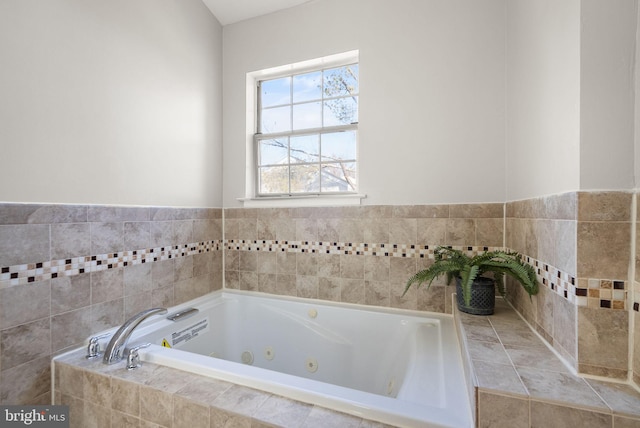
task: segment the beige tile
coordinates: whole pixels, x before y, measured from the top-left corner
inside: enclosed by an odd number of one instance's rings
[[[445,286],[437,285],[433,284],[430,288],[423,287],[416,292],[416,309],[422,311],[426,311],[440,313],[446,313],[446,304],[445,300],[447,295]]]
[[[4,267],[15,265],[41,262],[50,260],[50,226],[47,224],[30,225],[0,225],[0,266]]]
[[[168,427],[171,426],[173,418],[173,397],[171,393],[165,392],[154,388],[141,386],[140,389],[140,417],[144,420]]]
[[[109,408],[93,402],[85,401],[84,405],[83,420],[83,428],[109,428],[111,425],[111,412]]]
[[[180,396],[174,396],[173,407],[173,423],[172,428],[210,428],[209,407],[199,404]]]
[[[276,240],[276,227],[274,223],[270,220],[262,219],[257,219],[256,235],[256,239],[261,240]],[[229,239],[229,237],[226,238]]]
[[[240,415],[213,407],[210,407],[210,428],[254,428],[251,418]]]
[[[99,404],[108,408],[111,408],[111,380],[109,376],[105,376],[86,369],[83,373],[83,399],[88,402]]]
[[[318,286],[319,280],[317,276],[296,275],[296,294],[298,297],[318,299]]]
[[[417,240],[417,220],[408,218],[395,218],[390,220],[389,233],[389,242],[392,244],[402,244],[407,245],[416,244]]]
[[[243,271],[251,271],[253,272],[257,270],[257,253],[252,251],[238,251],[238,270]]]
[[[622,416],[614,415],[614,421],[613,426],[616,428],[636,428],[640,427],[640,419],[636,419],[628,418]]]
[[[630,254],[629,246],[630,242],[629,223],[579,222],[577,228],[577,272],[578,276],[588,278],[617,279],[623,279],[627,277],[628,265]]]
[[[446,245],[446,236],[448,219],[444,218],[417,218],[417,239],[416,243],[420,245]]]
[[[150,248],[150,222],[124,222],[124,249],[133,250]],[[88,252],[83,253],[76,253],[79,254],[91,254]]]
[[[502,247],[504,238],[504,225],[502,218],[490,218],[488,219],[482,218],[476,220],[476,238],[475,245],[493,247]]]
[[[91,254],[90,237],[90,224],[85,222],[83,223],[73,223],[51,224],[51,260],[72,258]],[[146,248],[144,247],[133,247],[136,248]]]
[[[449,206],[449,214],[450,218],[503,218],[503,204],[499,203],[487,203],[485,204],[481,203],[479,204],[453,204]]]
[[[341,256],[336,254],[317,254],[318,266],[318,277],[340,277],[340,268]]]
[[[577,202],[578,196],[576,192],[570,192],[561,194],[548,196],[541,199],[541,203],[542,215],[547,219],[570,220],[577,220]]]
[[[352,279],[342,278],[340,281],[341,284],[340,289],[340,301],[346,303],[365,304],[365,281],[362,279]]]
[[[510,360],[503,346],[498,342],[489,342],[470,339],[467,342],[467,348],[470,356],[473,361],[483,361],[492,362],[500,364],[510,365]]]
[[[362,418],[330,410],[316,406],[313,406],[307,417],[304,421],[301,427],[306,428],[357,428],[361,427]]]
[[[531,407],[531,428],[538,428],[561,427],[567,427],[571,426],[585,428],[600,428],[612,426],[612,416],[608,414],[556,405],[532,400],[530,405]]]
[[[318,273],[318,259],[316,254],[308,253],[299,253],[296,257],[296,273],[299,275],[311,275],[316,276]]]
[[[640,392],[628,385],[619,383],[608,382],[592,379],[586,379],[587,383],[598,393],[607,404],[616,414],[620,414],[635,418],[640,420]]]
[[[388,281],[390,276],[390,257],[368,256],[364,256],[364,278],[367,280],[384,281]]]
[[[318,285],[318,297],[323,300],[334,301],[341,302],[341,294],[342,280],[339,278],[332,278],[320,277]]]
[[[388,307],[390,304],[390,291],[389,282],[385,281],[365,280],[365,304],[370,305],[384,307]]]
[[[20,286],[16,286],[0,289],[0,329],[5,329],[50,316],[51,289],[50,286],[50,281],[42,281]]]
[[[340,277],[346,279],[364,279],[364,257],[355,255],[340,255]]]
[[[237,220],[238,224],[238,239],[253,240],[257,239],[257,218],[243,218]]]
[[[448,220],[447,224],[446,245],[461,246],[466,246],[475,245],[476,239],[476,225],[474,219],[468,219],[452,218]]]
[[[536,369],[525,367],[518,367],[518,373],[532,398],[565,402],[567,397],[571,397],[571,401],[579,403],[584,406],[606,409],[606,405],[593,391],[583,379],[569,373],[563,373]]]
[[[69,277],[66,276],[57,278],[51,280],[51,314],[54,315],[75,309],[90,306],[90,273],[81,274]]]
[[[174,281],[179,281],[191,278],[193,277],[194,269],[194,260],[193,256],[177,257],[174,262]]]
[[[276,276],[276,294],[287,296],[296,296],[297,292],[296,285],[296,275],[278,274]]]
[[[141,264],[128,266],[123,270],[123,275],[124,295],[127,296],[140,293],[146,291],[150,291],[152,288],[152,264],[145,263]]]
[[[47,318],[39,320],[0,331],[0,351],[2,366],[2,371],[36,359],[51,355],[51,339],[50,320]]]
[[[183,397],[200,404],[209,406],[212,405],[219,396],[229,390],[233,385],[233,384],[220,380],[203,377],[199,377],[188,384],[176,392],[176,395]]]
[[[124,295],[123,268],[116,268],[91,273],[91,304],[95,304],[122,298]]]
[[[239,279],[240,289],[243,290],[254,291],[258,291],[260,286],[260,274],[253,272],[247,272],[241,271],[243,272],[239,272]]]
[[[139,418],[123,413],[113,410],[111,413],[111,427],[126,428],[140,428],[140,422]]]
[[[262,252],[258,252],[257,263],[257,273],[271,273],[275,274],[277,271],[277,254],[274,252],[264,252],[260,251]]]
[[[213,405],[218,408],[239,414],[248,415],[253,415],[270,396],[270,394],[260,391],[237,385],[234,385],[220,395],[214,400]]]
[[[505,364],[501,364],[485,361],[473,361],[473,367],[478,383],[478,387],[485,390],[500,391],[504,393],[510,393],[525,396],[527,392],[513,366]]]
[[[316,242],[318,239],[318,223],[316,219],[296,219],[295,221],[296,231],[295,238],[297,241],[301,241]]]
[[[477,424],[478,428],[524,428],[529,427],[529,404],[528,400],[514,397],[493,394],[483,391],[478,391],[478,419]]]
[[[545,347],[523,347],[507,345],[505,348],[506,352],[518,371],[522,367],[526,367],[534,369],[547,370],[569,373],[569,369],[560,361],[552,351]]]
[[[374,243],[378,244],[390,242],[390,220],[387,218],[375,218],[371,219],[367,219],[363,220],[364,229],[363,232],[363,238],[365,243]]]
[[[137,417],[140,415],[140,386],[136,383],[130,382],[116,378],[111,378],[111,408],[120,412]]]
[[[593,365],[616,369],[626,369],[628,365],[628,312],[611,310],[585,308],[581,307],[578,310],[578,324],[579,328],[578,341],[578,347],[579,363]]]
[[[62,364],[56,364],[56,389],[60,391],[61,393],[79,398],[83,397],[84,381],[84,377],[81,370],[73,366]]]
[[[258,291],[266,293],[275,294],[277,291],[277,274],[258,274]]]
[[[631,218],[631,208],[632,194],[624,192],[578,192],[578,221],[619,221],[628,222]]]
[[[50,320],[51,330],[51,336],[52,352],[56,352],[73,345],[78,346],[89,336],[94,333],[91,316],[91,311],[90,307],[85,307],[80,309],[67,312],[52,317],[46,320],[48,324]]]
[[[267,423],[284,426],[302,426],[304,422],[310,414],[312,407],[311,405],[291,400],[283,397],[272,395],[265,400],[260,406],[258,411],[254,414],[254,418]]]
[[[116,253],[124,250],[124,224],[121,222],[116,222],[112,223],[91,223],[91,254],[101,254]]]
[[[296,274],[297,264],[296,260],[297,258],[297,254],[288,252],[277,252],[276,255],[276,269],[278,274]]]

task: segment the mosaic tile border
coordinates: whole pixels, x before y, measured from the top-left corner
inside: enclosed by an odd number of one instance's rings
[[[627,281],[607,279],[579,279],[548,264],[524,255],[526,262],[535,268],[540,283],[575,305],[593,308],[623,310],[627,308]],[[225,240],[225,250],[248,251],[287,252],[346,255],[364,255],[388,257],[421,258],[434,259],[434,250],[439,245],[417,245],[328,242],[261,240]],[[502,247],[468,246],[451,246],[453,248],[465,251],[473,255],[486,251],[502,249]],[[639,306],[635,302],[634,311]]]
[[[216,240],[87,256],[10,266],[0,268],[0,289],[37,282],[64,276],[70,276],[122,267],[172,259],[220,250],[306,253],[318,254],[345,255],[434,259],[434,249],[439,245],[420,245],[368,243],[295,241],[287,240]],[[611,279],[578,279],[552,266],[525,255],[525,261],[535,269],[540,283],[577,306],[593,308],[621,310],[627,309],[628,286],[627,281]],[[502,247],[470,246],[451,246],[473,255],[488,251],[502,249]],[[632,310],[639,311],[640,305],[634,301]]]
[[[0,288],[5,288],[37,282],[60,277],[74,276],[84,273],[101,271],[116,268],[172,259],[220,250],[223,242],[219,240],[201,242],[145,249],[133,250],[87,256],[10,266],[0,268]]]

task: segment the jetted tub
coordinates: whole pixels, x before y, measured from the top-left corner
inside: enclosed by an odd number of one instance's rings
[[[169,315],[192,307],[198,310],[173,322],[164,316],[155,316],[139,326],[129,342],[129,347],[149,341],[153,346],[139,350],[142,360],[228,381],[309,403],[397,426],[418,427],[469,427],[473,424],[458,342],[452,317],[447,315],[409,311],[379,309],[357,305],[337,304],[306,299],[269,297],[256,293],[226,291],[212,293],[171,309]]]

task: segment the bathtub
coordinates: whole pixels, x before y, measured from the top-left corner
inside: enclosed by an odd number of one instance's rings
[[[160,364],[262,390],[300,401],[397,426],[416,427],[472,427],[473,422],[462,365],[461,354],[452,318],[447,315],[409,311],[376,309],[357,305],[337,304],[306,299],[267,296],[258,293],[225,291],[215,292],[171,309],[168,317],[156,316],[141,325],[128,343],[130,347],[147,342],[153,345],[140,351],[141,360]],[[168,319],[173,313],[188,313],[174,321]]]

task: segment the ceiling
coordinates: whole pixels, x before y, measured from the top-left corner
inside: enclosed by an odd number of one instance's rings
[[[296,6],[314,0],[202,0],[205,4],[212,12],[223,26],[244,20]]]

